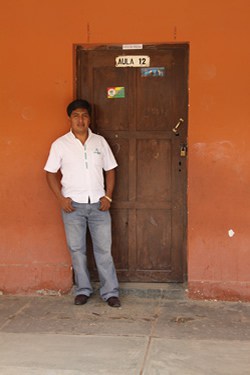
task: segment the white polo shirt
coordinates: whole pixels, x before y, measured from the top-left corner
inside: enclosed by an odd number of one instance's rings
[[[59,169],[62,174],[61,185],[62,183],[62,193],[64,197],[69,197],[74,201],[81,203],[88,203],[89,199],[92,204],[98,202],[101,197],[105,195],[103,171],[107,171],[117,167],[117,163],[111,150],[106,140],[101,136],[93,133],[88,128],[88,137],[84,145],[75,136],[71,131],[58,139],[52,143],[48,159],[44,168],[47,172],[56,173]]]

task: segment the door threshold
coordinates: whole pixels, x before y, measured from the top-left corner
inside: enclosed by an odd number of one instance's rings
[[[186,299],[186,295],[187,283],[148,283],[126,282],[119,282],[120,290],[120,296],[132,296],[144,298],[158,298],[160,297],[166,299]],[[99,283],[95,282],[93,286],[95,291],[99,289]]]

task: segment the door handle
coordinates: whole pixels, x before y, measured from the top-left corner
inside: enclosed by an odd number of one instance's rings
[[[184,119],[180,118],[176,125],[175,126],[172,130],[175,134],[175,135],[179,135],[178,130],[178,129],[180,126],[180,125],[184,123]]]

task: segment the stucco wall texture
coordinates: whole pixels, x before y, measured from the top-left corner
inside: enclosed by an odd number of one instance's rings
[[[0,88],[1,125],[0,142],[1,205],[0,216],[0,292],[18,294],[49,290],[67,292],[71,287],[71,264],[65,241],[58,204],[47,186],[43,169],[51,142],[69,129],[64,106],[74,97],[74,67],[73,44],[175,43],[190,42],[189,80],[188,179],[188,223],[187,242],[188,286],[190,298],[208,298],[250,300],[250,196],[249,192],[250,172],[249,120],[250,116],[250,51],[249,46],[250,26],[249,22],[250,2],[246,0],[213,0],[206,2],[195,0],[160,1],[149,3],[141,0],[121,2],[116,1],[50,0],[12,0],[1,3],[0,22],[1,29]]]

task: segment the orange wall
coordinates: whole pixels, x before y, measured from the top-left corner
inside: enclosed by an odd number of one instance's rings
[[[66,292],[71,286],[70,259],[67,250],[58,206],[46,184],[43,169],[50,144],[56,137],[67,131],[68,126],[64,108],[73,95],[73,63],[72,44],[79,43],[154,43],[190,42],[190,83],[188,185],[189,222],[188,231],[188,275],[190,296],[200,298],[250,299],[250,243],[249,228],[250,218],[249,169],[250,149],[248,144],[250,109],[249,59],[250,55],[249,44],[250,28],[248,19],[250,4],[248,0],[203,1],[195,0],[160,1],[149,3],[140,0],[121,2],[114,1],[52,0],[12,0],[1,5],[0,22],[1,30],[0,89],[1,125],[0,146],[1,180],[0,248],[0,290],[9,293],[18,293],[51,290]],[[235,233],[232,238],[228,233],[231,228]]]

